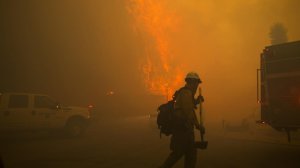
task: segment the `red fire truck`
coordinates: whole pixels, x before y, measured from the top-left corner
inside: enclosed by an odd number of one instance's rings
[[[288,136],[288,140],[290,141],[290,131],[297,130],[300,126],[300,41],[292,42],[269,46],[266,47],[263,51],[260,58],[260,69],[257,70],[257,95],[258,101],[261,105],[261,122],[268,124],[275,129],[281,131],[286,131]]]

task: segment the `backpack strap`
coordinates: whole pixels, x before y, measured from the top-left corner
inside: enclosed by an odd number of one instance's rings
[[[172,99],[174,102],[176,100],[180,92],[184,89],[191,90],[191,89],[185,86],[179,89],[173,94]]]
[[[172,97],[172,101],[174,101],[175,102],[180,92],[185,89],[190,90],[193,94],[193,91],[189,88],[185,86],[176,91]],[[191,97],[194,102],[194,103],[196,107],[196,103],[194,97],[194,96]]]

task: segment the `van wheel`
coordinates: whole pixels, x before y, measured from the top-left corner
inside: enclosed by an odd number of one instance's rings
[[[72,120],[74,121],[69,121],[66,126],[66,132],[68,136],[73,137],[77,137],[82,136],[85,131],[86,127],[84,122],[79,120]]]

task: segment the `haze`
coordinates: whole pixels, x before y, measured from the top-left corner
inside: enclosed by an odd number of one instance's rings
[[[111,0],[91,1],[29,1],[1,1],[1,77],[0,90],[42,93],[49,94],[64,103],[83,105],[94,104],[101,105],[109,91],[113,91],[120,100],[130,100],[131,105],[144,103],[149,100],[147,96],[151,94],[145,86],[140,63],[145,59],[145,32],[137,33],[134,29],[134,16],[127,10],[134,1]],[[281,23],[287,28],[289,41],[300,40],[299,25],[300,16],[298,8],[300,2],[296,0],[261,1],[255,0],[244,2],[235,0],[231,1],[166,0],[162,1],[163,9],[173,12],[178,18],[178,23],[176,29],[171,31],[169,48],[173,58],[172,67],[181,67],[184,74],[191,70],[199,73],[203,81],[203,93],[206,99],[207,120],[217,122],[224,118],[240,118],[251,114],[259,109],[256,103],[256,70],[259,66],[259,55],[264,47],[270,44],[269,32],[272,25],[277,22]],[[142,111],[133,111],[133,114],[146,113]],[[151,41],[151,37],[146,37],[146,40]]]
[[[279,132],[266,125],[259,125],[254,122],[260,119],[260,107],[257,103],[256,72],[260,65],[260,54],[265,47],[271,45],[270,30],[273,25],[278,23],[286,28],[288,41],[300,41],[300,0],[294,0],[181,0],[9,0],[0,0],[0,92],[15,92],[42,93],[52,97],[64,105],[84,106],[94,105],[91,122],[84,136],[76,138],[65,138],[65,136],[42,132],[27,132],[19,134],[0,134],[0,156],[7,167],[124,167],[158,167],[169,154],[169,138],[164,136],[160,140],[156,122],[156,108],[168,99],[176,89],[184,85],[184,75],[191,71],[198,72],[204,84],[201,84],[204,98],[204,119],[207,130],[205,136],[209,141],[208,149],[199,151],[199,167],[299,167],[300,133],[292,134],[293,141],[288,145],[285,133]],[[51,113],[38,115],[46,121]],[[245,128],[241,123],[251,116]],[[35,116],[36,112],[30,111],[29,117]],[[182,167],[181,161],[176,167]],[[197,130],[196,139],[200,137]],[[9,112],[3,112],[8,117]]]

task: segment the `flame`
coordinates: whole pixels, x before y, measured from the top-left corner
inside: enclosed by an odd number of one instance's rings
[[[173,32],[178,31],[179,23],[179,18],[176,13],[170,10],[167,6],[166,0],[128,0],[128,9],[129,13],[133,16],[134,20],[133,24],[135,29],[142,37],[144,43],[145,51],[144,60],[141,67],[146,88],[150,93],[160,95],[165,95],[169,100],[176,89],[177,89],[183,80],[184,75],[182,71],[182,67],[174,65],[174,55],[171,51],[171,42],[170,38]]]

